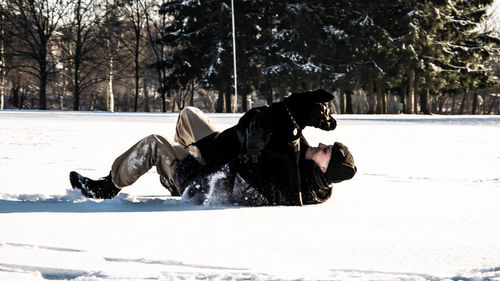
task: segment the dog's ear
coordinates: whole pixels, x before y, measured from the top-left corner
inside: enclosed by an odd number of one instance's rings
[[[295,93],[284,99],[290,101],[295,101],[301,104],[308,103],[308,104],[321,103],[329,102],[329,101],[333,100],[334,96],[334,95],[330,93],[323,89],[317,89],[319,90],[310,91],[299,93]]]

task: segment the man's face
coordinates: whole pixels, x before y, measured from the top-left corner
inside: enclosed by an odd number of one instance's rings
[[[316,147],[309,147],[306,152],[305,155],[305,159],[309,159],[314,161],[320,168],[323,173],[325,173],[328,167],[329,162],[332,154],[332,146],[330,145],[326,145],[322,143],[318,143],[320,144]]]

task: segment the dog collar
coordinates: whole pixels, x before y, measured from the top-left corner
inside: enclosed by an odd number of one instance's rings
[[[294,137],[297,136],[300,130],[300,127],[291,113],[286,103],[285,102],[285,107],[287,112],[290,117],[291,120],[295,128],[294,129],[292,133]]]

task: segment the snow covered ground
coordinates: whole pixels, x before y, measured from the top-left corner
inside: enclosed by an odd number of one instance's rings
[[[157,173],[152,171],[122,192],[119,198],[105,202],[86,200],[70,189],[68,174],[72,169],[94,178],[107,175],[113,159],[141,138],[153,133],[173,137],[176,114],[75,113],[69,112],[2,111],[0,115],[0,280],[296,280],[500,280],[500,117],[382,116],[338,116],[339,127],[331,133],[308,128],[304,134],[311,144],[339,141],[348,145],[357,162],[358,173],[353,180],[335,185],[333,199],[322,205],[302,207],[279,207],[195,206],[170,197],[159,183]],[[234,125],[239,115],[210,115],[214,125],[221,129]]]

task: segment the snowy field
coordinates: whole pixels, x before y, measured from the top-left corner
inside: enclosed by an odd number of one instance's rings
[[[112,201],[91,201],[70,190],[68,172],[75,170],[94,178],[107,175],[114,158],[143,137],[155,133],[173,138],[176,114],[127,114],[18,111],[0,111],[0,280],[312,280],[500,280],[500,117],[382,116],[337,115],[339,127],[331,133],[308,128],[304,133],[311,144],[341,142],[349,146],[358,167],[358,173],[352,180],[335,185],[332,199],[323,205],[300,207],[193,206],[168,196],[167,191],[159,184],[157,172],[151,171]],[[240,115],[224,115],[210,114],[213,124],[221,129],[233,126]]]

